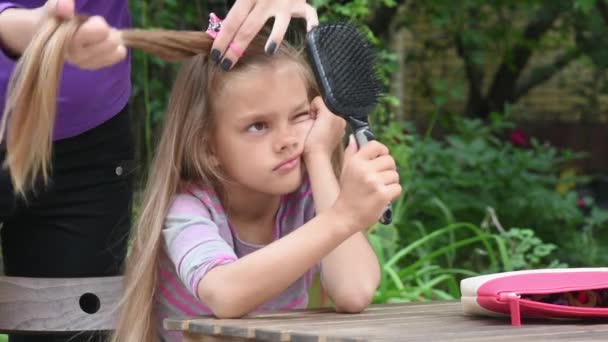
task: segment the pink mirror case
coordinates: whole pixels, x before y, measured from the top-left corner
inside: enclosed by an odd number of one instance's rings
[[[461,301],[465,314],[478,315],[510,315],[512,325],[521,325],[521,317],[550,318],[608,318],[608,268],[573,268],[571,269],[544,269],[508,272],[484,275],[463,279],[460,284],[461,292]]]

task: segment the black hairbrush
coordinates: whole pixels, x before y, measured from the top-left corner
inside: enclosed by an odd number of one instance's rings
[[[381,93],[381,85],[376,72],[374,52],[369,44],[356,27],[347,23],[321,24],[311,30],[306,36],[306,46],[310,62],[321,91],[321,95],[329,110],[345,119],[349,124],[353,132],[358,145],[361,146],[370,141],[375,139],[368,122],[368,116],[377,106]],[[385,225],[392,221],[392,209],[390,203],[379,221]]]

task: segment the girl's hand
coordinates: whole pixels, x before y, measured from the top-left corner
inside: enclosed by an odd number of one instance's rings
[[[228,70],[241,58],[235,50],[245,51],[249,44],[262,28],[269,18],[274,18],[273,28],[265,47],[266,54],[272,55],[280,45],[283,39],[289,23],[292,17],[305,18],[307,23],[307,31],[318,25],[318,18],[316,10],[304,0],[237,0],[222,23],[222,28],[213,45],[210,58],[218,63],[222,59],[220,65],[224,70]],[[229,49],[229,44],[233,44],[233,48]]]
[[[325,105],[321,97],[315,97],[311,104],[311,115],[314,121],[311,129],[306,139],[304,146],[304,157],[319,153],[330,157],[333,152],[340,144],[344,135],[346,124],[345,120],[329,111]]]
[[[115,64],[123,60],[127,55],[127,50],[122,41],[119,31],[109,26],[105,19],[100,16],[92,16],[78,29],[68,48],[66,59],[69,62],[83,69],[94,70]],[[74,0],[49,0],[39,9],[44,17],[52,16],[56,16],[63,19],[68,19],[74,16]]]
[[[366,229],[378,221],[389,203],[400,195],[401,191],[395,160],[390,156],[388,148],[377,141],[372,141],[366,144],[358,151],[353,137],[351,136],[349,144],[345,152],[343,169],[340,179],[340,193],[333,207],[343,218],[352,233]]]

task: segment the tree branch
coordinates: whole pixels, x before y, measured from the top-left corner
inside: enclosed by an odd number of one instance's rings
[[[483,68],[477,64],[474,57],[476,52],[480,50],[480,45],[472,42],[466,43],[465,38],[468,30],[473,31],[479,31],[479,10],[476,6],[468,9],[468,18],[471,18],[468,23],[468,28],[463,27],[462,29],[458,30],[454,38],[457,53],[463,61],[465,68],[465,73],[468,80],[469,91],[465,113],[468,115],[475,115],[483,110],[487,106],[482,92],[484,73]]]
[[[393,17],[397,14],[398,10],[397,10],[401,5],[405,4],[406,0],[395,0],[396,5],[391,7],[384,6],[378,7],[370,17],[367,24],[372,32],[379,37],[384,37],[388,34],[389,30]]]
[[[572,49],[555,57],[553,61],[545,65],[534,68],[528,77],[519,82],[515,89],[513,98],[514,102],[527,93],[536,86],[550,79],[558,72],[567,66],[572,61],[578,58],[582,53],[576,49]]]
[[[469,90],[466,112],[467,115],[475,115],[482,109],[484,101],[482,91],[482,87],[484,74],[482,69],[475,63],[471,53],[472,48],[465,47],[463,41],[462,32],[459,32],[454,39],[456,46],[457,53],[464,62],[466,76],[468,80]]]
[[[608,6],[605,2],[604,0],[597,0],[595,4],[597,6],[595,6],[598,11],[603,19],[606,25],[608,25]]]
[[[523,40],[511,49],[504,58],[493,80],[488,96],[489,110],[501,110],[505,103],[514,101],[515,85],[521,73],[528,62],[532,54],[532,50],[530,47],[530,42],[538,41],[551,27],[560,14],[569,6],[562,1],[553,1],[545,2],[542,8],[537,12],[532,21],[530,21],[524,31]],[[490,113],[479,113],[485,117]]]

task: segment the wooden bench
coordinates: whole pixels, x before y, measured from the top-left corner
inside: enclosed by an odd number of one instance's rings
[[[122,276],[114,277],[82,278],[38,278],[0,277],[0,333],[49,333],[54,332],[61,333],[81,331],[106,331],[113,330],[115,326],[116,308],[122,292]]]

